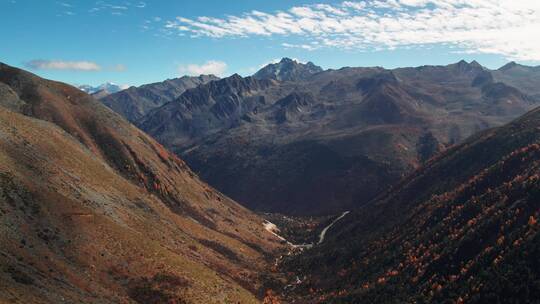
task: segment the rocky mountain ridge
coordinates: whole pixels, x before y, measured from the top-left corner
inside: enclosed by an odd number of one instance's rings
[[[440,151],[483,129],[504,124],[534,107],[538,101],[533,92],[529,94],[497,79],[497,73],[483,67],[478,63],[461,61],[447,66],[427,66],[388,70],[380,67],[362,68],[347,68],[317,72],[297,81],[281,81],[271,78],[242,77],[235,75],[188,90],[177,99],[153,110],[135,123],[186,160],[190,166],[212,185],[252,209],[297,214],[328,214],[356,208],[366,202]]]
[[[124,90],[102,97],[98,97],[103,103],[132,122],[136,121],[153,109],[169,102],[178,97],[188,89],[220,78],[212,75],[202,75],[197,77],[186,76],[155,83],[143,85],[138,87],[130,87]]]

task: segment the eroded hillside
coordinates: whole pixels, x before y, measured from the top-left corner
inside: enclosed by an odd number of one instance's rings
[[[1,64],[0,70],[0,190],[1,247],[0,252],[0,300],[15,303],[87,302],[100,303],[134,302],[139,303],[221,303],[229,301],[258,302],[260,277],[268,255],[280,246],[276,238],[263,229],[261,219],[199,180],[184,162],[100,103],[77,89],[61,83],[45,80],[26,72]]]

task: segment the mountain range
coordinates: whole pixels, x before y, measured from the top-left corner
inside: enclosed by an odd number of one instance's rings
[[[173,100],[151,110],[133,122],[185,160],[204,180],[235,200],[254,210],[301,215],[310,214],[314,215],[331,214],[359,207],[418,167],[434,155],[479,131],[506,123],[536,106],[539,100],[538,89],[531,85],[540,78],[539,69],[513,64],[492,71],[475,62],[460,62],[444,66],[425,66],[410,68],[386,69],[379,67],[355,68],[347,67],[336,70],[323,70],[311,63],[305,64],[286,58],[279,62],[265,66],[252,77],[234,75],[189,89]]]
[[[186,76],[179,78],[171,79],[161,82],[143,85],[139,87],[133,87],[105,96],[99,97],[103,103],[133,123],[145,115],[151,110],[161,106],[177,98],[188,89],[193,88],[211,81],[220,79],[212,75],[202,75],[198,77],[192,77]]]
[[[263,228],[262,219],[201,181],[184,162],[157,142],[91,96],[72,86],[48,80],[4,64],[0,65],[0,244],[0,303],[222,303],[227,302],[258,303],[263,275],[273,251],[282,246],[279,240]]]
[[[181,93],[176,99],[150,110],[135,123],[157,136],[155,140],[92,96],[73,87],[0,63],[0,291],[0,303],[428,303],[534,303],[540,296],[540,203],[540,110],[538,104],[539,69],[511,63],[492,71],[475,62],[388,70],[379,67],[330,70],[292,73],[282,68],[291,62],[284,59],[284,66],[267,66],[270,77],[242,77],[238,75],[208,81]],[[302,218],[273,215],[290,235],[296,226],[300,238],[308,231],[320,231],[318,243],[295,245],[280,236],[279,228],[201,180],[190,164],[209,181],[240,197],[257,198],[241,202],[256,209],[301,214]],[[310,215],[334,212],[348,210],[315,220]],[[302,63],[293,62],[295,71],[305,70]],[[174,149],[174,154],[156,140]],[[371,190],[370,195],[354,196]]]

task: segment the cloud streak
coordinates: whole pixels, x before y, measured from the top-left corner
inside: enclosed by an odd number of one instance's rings
[[[365,1],[345,1],[334,5],[320,4],[292,7],[284,11],[269,12],[251,11],[240,15],[221,18],[202,16],[191,19],[180,16],[166,22],[165,27],[191,37],[210,37],[223,39],[229,37],[280,36],[287,40],[281,45],[286,48],[301,48],[307,50],[326,48],[379,50],[429,46],[434,44],[449,45],[460,48],[462,52],[495,54],[502,55],[510,59],[540,61],[540,39],[535,38],[540,32],[540,1],[531,0],[367,0]]]
[[[123,72],[127,70],[127,67],[125,65],[121,64],[117,64],[111,67],[112,72],[113,71],[118,72]]]
[[[98,71],[102,68],[97,64],[93,62],[89,61],[73,61],[51,60],[32,60],[26,63],[26,65],[29,68],[35,70],[57,70],[80,71]]]
[[[126,14],[130,10],[134,8],[137,9],[142,9],[147,6],[146,2],[140,1],[135,3],[129,2],[123,1],[125,2],[113,1],[105,1],[101,0],[94,3],[95,4],[87,11],[92,14],[96,14],[100,12],[108,12],[112,15],[121,16]]]
[[[195,76],[211,74],[218,76],[222,76],[226,72],[227,68],[227,64],[225,62],[212,60],[200,65],[196,64],[180,65],[178,68],[179,73],[182,75],[186,74],[188,75]]]

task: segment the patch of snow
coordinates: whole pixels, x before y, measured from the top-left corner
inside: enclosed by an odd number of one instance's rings
[[[306,248],[310,248],[314,245],[312,244],[305,244],[299,245],[293,244],[277,233],[281,232],[280,231],[278,227],[273,223],[269,221],[265,220],[263,223],[264,228],[269,232],[275,236],[282,241],[286,242],[287,244],[293,248],[299,248],[301,249]]]
[[[288,243],[289,243],[287,240],[278,234],[280,231],[278,227],[273,223],[269,221],[265,220],[265,222],[263,222],[263,225],[265,229],[266,230],[275,236],[279,239]]]

